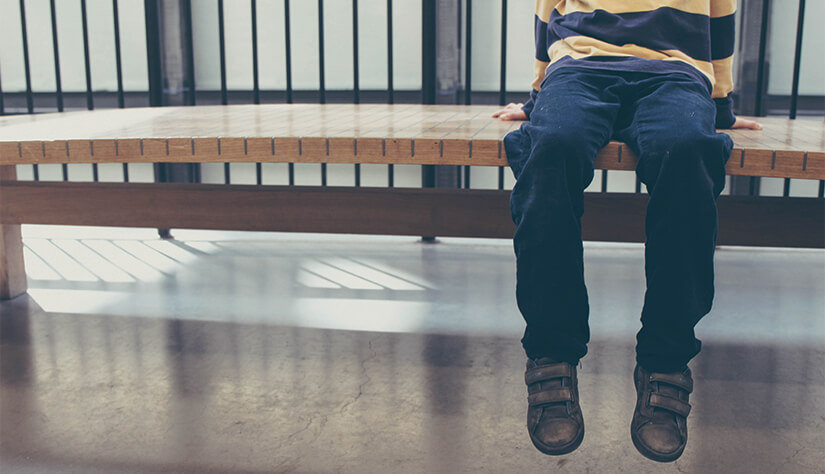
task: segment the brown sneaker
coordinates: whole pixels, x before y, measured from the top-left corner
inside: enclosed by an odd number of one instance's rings
[[[656,373],[650,372],[637,365],[634,371],[634,379],[637,392],[637,402],[631,425],[631,437],[634,445],[641,454],[652,460],[660,462],[672,462],[679,458],[684,451],[687,441],[687,428],[686,419],[690,411],[689,396],[693,389],[693,383],[690,368],[681,373]]]
[[[579,402],[576,367],[564,362],[558,362],[545,358],[535,359],[528,359],[525,380],[528,386],[528,402],[527,425],[530,438],[536,448],[547,455],[560,455],[572,452],[581,444],[584,434],[584,424]]]

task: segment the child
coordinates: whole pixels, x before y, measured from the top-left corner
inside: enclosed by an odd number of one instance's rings
[[[531,97],[527,104],[512,104],[492,115],[504,120],[530,120],[504,139],[508,160],[517,180],[511,195],[511,212],[517,228],[513,241],[517,260],[517,303],[527,325],[522,341],[527,357],[528,410],[527,425],[532,443],[545,454],[558,455],[574,451],[583,439],[584,425],[578,399],[576,366],[587,350],[589,305],[584,279],[581,228],[584,190],[593,179],[595,154],[613,138],[625,142],[639,158],[636,173],[651,194],[646,219],[646,293],[641,318],[643,327],[637,335],[635,379],[637,402],[631,425],[631,438],[642,455],[660,462],[674,461],[683,453],[687,440],[688,399],[693,383],[688,363],[701,349],[693,328],[710,309],[714,293],[713,260],[717,230],[716,200],[725,185],[725,165],[733,148],[731,139],[716,128],[762,128],[758,123],[733,117],[731,97],[736,0],[537,0],[535,23],[536,52],[535,75]]]

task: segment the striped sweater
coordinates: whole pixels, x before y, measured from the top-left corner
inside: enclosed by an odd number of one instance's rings
[[[732,90],[732,69],[735,34],[735,20],[736,0],[536,0],[535,29],[536,54],[535,59],[535,75],[530,99],[523,108],[529,117],[539,88],[545,77],[559,68],[571,65],[604,69],[659,72],[685,72],[706,83],[717,105],[717,127],[729,128],[735,120],[729,95]]]

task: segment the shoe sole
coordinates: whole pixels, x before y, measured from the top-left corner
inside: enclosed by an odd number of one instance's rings
[[[568,454],[576,450],[582,443],[584,435],[584,428],[582,428],[581,433],[572,442],[560,447],[552,448],[543,444],[531,435],[530,438],[533,444],[538,450],[547,455],[556,456]]]
[[[686,446],[682,446],[680,450],[672,454],[664,455],[654,452],[645,447],[637,437],[634,431],[631,428],[631,439],[637,451],[645,457],[651,460],[663,463],[666,463],[676,461],[683,453]]]

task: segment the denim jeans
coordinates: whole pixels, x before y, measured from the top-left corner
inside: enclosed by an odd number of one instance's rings
[[[516,300],[527,325],[522,343],[529,358],[549,357],[575,364],[586,354],[590,336],[588,296],[584,278],[581,220],[584,210],[583,192],[594,177],[594,156],[612,138],[622,141],[639,157],[636,175],[646,185],[650,198],[646,216],[645,270],[647,287],[641,315],[642,328],[637,335],[636,358],[641,367],[654,372],[681,371],[702,347],[693,330],[700,319],[710,311],[714,293],[713,258],[717,233],[716,199],[725,185],[725,166],[734,145],[728,135],[715,132],[716,109],[706,85],[686,74],[617,71],[567,67],[558,69],[545,79],[528,122],[505,137],[504,143],[510,165],[517,180],[511,195],[511,213],[517,228],[514,239],[517,268]]]

